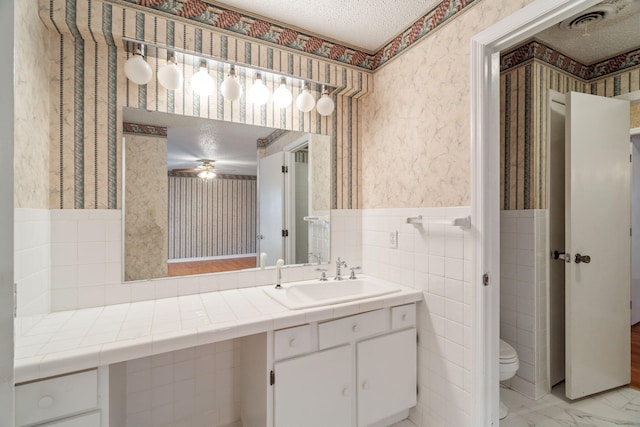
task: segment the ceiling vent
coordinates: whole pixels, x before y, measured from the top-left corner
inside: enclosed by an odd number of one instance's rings
[[[618,14],[620,7],[613,2],[609,2],[607,3],[601,3],[586,10],[577,15],[563,21],[558,25],[562,28],[568,30],[584,30],[585,26],[589,26],[603,22],[603,21],[612,19]]]

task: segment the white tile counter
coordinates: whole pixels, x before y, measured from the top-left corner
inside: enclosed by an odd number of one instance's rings
[[[15,383],[28,381],[162,353],[308,323],[328,320],[358,313],[423,300],[422,291],[400,286],[400,291],[378,297],[339,304],[300,310],[289,310],[266,295],[262,287],[238,289],[92,308],[50,313],[37,322],[29,329],[17,337],[15,345]]]

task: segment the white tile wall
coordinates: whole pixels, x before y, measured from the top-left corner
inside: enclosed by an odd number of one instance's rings
[[[58,311],[140,301],[221,290],[272,284],[275,277],[274,270],[236,272],[122,283],[121,262],[121,210],[53,210],[43,212],[51,217],[50,234],[50,249],[43,250],[51,260],[50,274],[43,274],[43,279],[51,281],[42,282],[42,292],[47,291],[46,297],[51,296],[51,311]],[[335,260],[339,256],[351,266],[362,266],[362,231],[361,212],[357,210],[333,210],[331,214],[331,258]],[[283,282],[316,278],[319,274],[314,266],[283,269]],[[31,244],[34,231],[30,231],[23,245]],[[326,266],[331,273],[335,268],[331,264]],[[25,293],[31,302],[35,299],[30,294]],[[24,226],[23,230],[32,230],[35,228]],[[323,254],[325,261],[329,255]],[[48,301],[45,312],[49,309]]]
[[[28,328],[27,319],[35,319],[40,315],[48,313],[50,309],[51,241],[51,219],[49,210],[20,208],[14,210],[14,279],[17,286],[18,295],[17,302],[17,312],[18,316],[25,319],[22,323]]]
[[[470,209],[466,207],[456,208],[432,208],[363,210],[362,215],[363,244],[362,253],[364,269],[366,273],[422,290],[426,301],[418,305],[418,331],[420,339],[418,353],[418,379],[420,390],[417,407],[411,412],[411,420],[418,426],[472,426],[471,416],[471,305],[473,294],[471,279],[473,252],[472,232],[448,225],[428,223],[470,215]],[[398,231],[398,248],[390,248],[389,233]],[[406,224],[406,217],[423,216],[423,225]]]
[[[239,420],[239,355],[240,347],[238,339],[220,342],[133,360],[126,362],[126,427],[186,426],[195,427],[213,427],[224,426]]]
[[[508,383],[512,388],[534,399],[538,399],[549,392],[547,377],[547,306],[546,302],[547,284],[548,241],[547,236],[547,210],[513,210],[501,212],[501,237],[500,332],[501,338],[513,346],[518,354],[520,366],[516,376]]]

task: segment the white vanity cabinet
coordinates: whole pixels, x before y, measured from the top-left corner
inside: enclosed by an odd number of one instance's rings
[[[77,427],[109,427],[108,412],[108,367],[99,368],[16,385],[15,390],[15,418],[17,427],[34,426]]]
[[[395,307],[376,310],[321,323],[313,323],[244,338],[242,352],[243,357],[242,402],[241,415],[244,427],[325,427],[386,426],[407,417],[409,409],[417,403],[417,350],[415,320],[415,303]]]

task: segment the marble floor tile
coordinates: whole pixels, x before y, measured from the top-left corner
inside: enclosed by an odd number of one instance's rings
[[[640,427],[640,391],[625,387],[575,401],[571,401],[565,397],[564,382],[554,388],[550,394],[537,401],[532,400],[516,392],[505,387],[501,387],[501,397],[509,409],[509,413],[505,419],[501,420],[500,427],[568,427],[572,426],[583,427],[598,427],[631,426]]]

